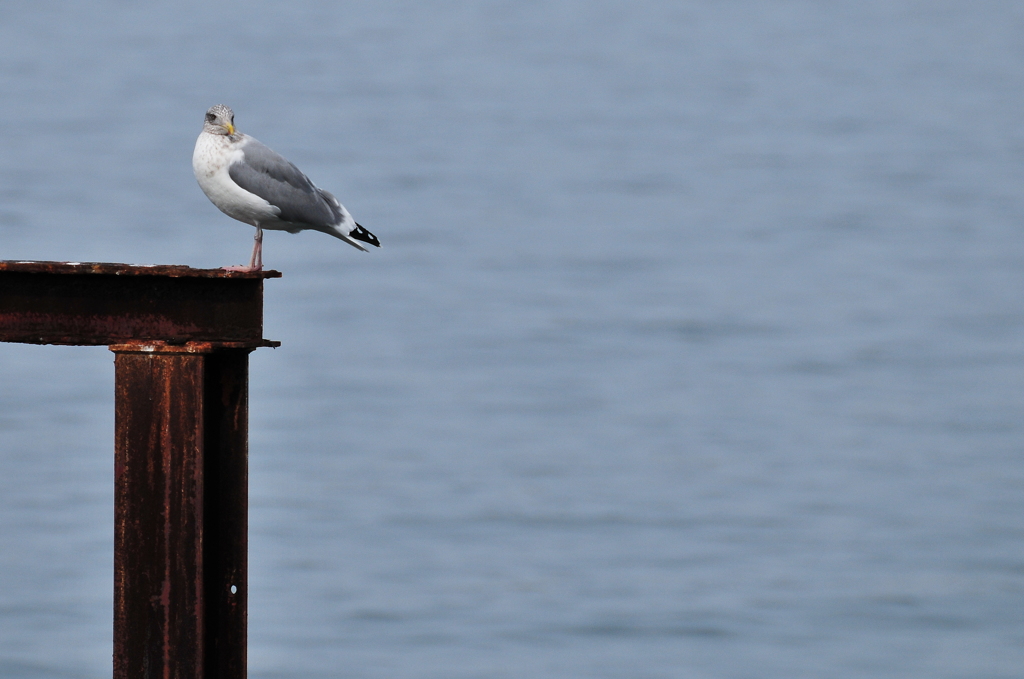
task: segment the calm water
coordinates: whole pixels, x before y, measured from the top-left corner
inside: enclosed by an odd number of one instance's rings
[[[1024,657],[1024,9],[1015,2],[386,2],[182,2],[162,8],[123,2],[8,2],[0,5],[0,258],[178,263],[209,267],[248,261],[252,230],[216,212],[194,183],[189,157],[208,105],[233,105],[239,127],[291,158],[382,239],[384,249],[365,255],[321,234],[267,234],[264,261],[286,275],[267,284],[266,335],[284,345],[252,355],[250,665],[253,679],[317,679],[1019,677]],[[109,677],[112,573],[112,355],[105,349],[4,345],[0,347],[0,675],[14,679]]]

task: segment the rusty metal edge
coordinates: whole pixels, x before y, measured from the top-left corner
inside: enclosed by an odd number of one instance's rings
[[[11,336],[0,341],[0,342],[39,345],[77,346],[95,346],[126,347],[117,351],[131,351],[127,347],[136,346],[135,342],[125,341],[112,344],[106,341],[83,343],[80,338],[71,339],[63,336],[58,337],[40,336]],[[281,346],[281,342],[263,339],[258,341],[212,342],[193,341],[179,344],[162,340],[137,340],[138,345],[154,347],[158,346],[171,348],[191,344],[210,345],[216,348],[249,348],[253,349],[266,347],[275,348]]]
[[[249,272],[229,271],[222,269],[198,269],[183,265],[136,265],[120,263],[0,260],[0,272],[7,271],[22,273],[119,275],[177,277],[241,279],[265,279],[282,277],[282,272],[274,270],[266,270]]]
[[[179,344],[174,344],[163,341],[140,340],[108,345],[109,350],[116,353],[170,353],[203,354],[230,349],[253,349],[266,347],[275,348],[281,346],[281,342],[264,339],[256,342],[218,342],[192,341]]]

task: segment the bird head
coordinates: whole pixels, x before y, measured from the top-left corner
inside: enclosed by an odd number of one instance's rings
[[[228,106],[221,104],[217,104],[210,108],[205,114],[204,131],[212,134],[225,135],[232,135],[236,132],[233,122],[234,115],[232,110]]]

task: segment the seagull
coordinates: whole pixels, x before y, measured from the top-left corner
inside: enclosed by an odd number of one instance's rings
[[[233,110],[219,103],[206,111],[203,129],[197,140],[193,157],[193,170],[200,187],[213,204],[228,216],[256,227],[254,246],[248,267],[223,267],[235,271],[262,271],[262,229],[283,230],[293,234],[303,230],[316,230],[338,238],[365,252],[362,243],[380,247],[378,238],[356,222],[344,206],[330,193],[317,187],[293,164],[257,140],[235,130]]]

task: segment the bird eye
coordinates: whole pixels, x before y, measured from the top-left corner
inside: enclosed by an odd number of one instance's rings
[[[215,115],[211,113],[207,113],[206,115],[206,119],[209,123],[214,121],[216,117]]]

